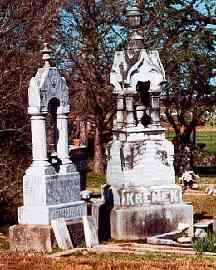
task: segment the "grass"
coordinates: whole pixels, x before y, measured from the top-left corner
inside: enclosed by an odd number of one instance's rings
[[[98,174],[91,172],[90,171],[87,175],[87,189],[89,189],[94,192],[100,192],[101,188],[101,186],[105,184],[106,182],[106,175],[102,174]]]
[[[197,129],[196,138],[196,144],[205,144],[204,150],[212,154],[216,154],[216,130],[214,129],[208,129],[202,128],[204,129]],[[168,131],[170,132],[166,132],[166,138],[170,140],[171,140],[174,138],[175,134],[173,131]]]
[[[216,153],[216,131],[214,130],[210,131],[212,130],[204,131],[206,130],[198,130],[197,132],[196,143],[199,144],[206,144],[206,147],[203,149],[212,154]]]
[[[206,189],[208,185],[211,185],[212,187],[216,187],[216,176],[200,176],[200,177],[195,179],[195,183],[194,186],[196,189],[197,187],[199,191],[205,192]],[[177,184],[181,184],[178,176],[176,176],[176,182]]]
[[[169,270],[173,269],[180,270],[197,270],[216,269],[216,257],[205,257],[201,255],[191,256],[184,256],[168,253],[159,253],[147,252],[141,255],[115,253],[97,254],[91,254],[87,253],[84,255],[80,253],[75,254],[69,257],[55,259],[46,257],[46,255],[34,253],[21,253],[0,251],[0,270],[82,270],[99,270],[103,269],[112,270],[112,269],[119,270],[139,270],[143,269],[154,270]],[[194,208],[195,219],[211,217],[216,217],[216,198],[211,196],[196,196],[188,194],[184,194],[184,201],[191,202]],[[101,186],[105,183],[105,176],[91,173],[88,176],[88,189],[99,191]],[[4,226],[0,232],[0,250],[7,248],[7,240],[5,234],[8,228]],[[216,183],[216,177],[201,177],[199,180],[199,184],[205,183],[207,182]],[[202,243],[197,243],[198,252],[203,247]],[[1,243],[6,243],[6,245],[1,247]],[[1,236],[1,235],[5,235],[2,242]]]
[[[78,254],[68,258],[52,259],[40,254],[7,253],[2,252],[0,255],[0,270],[6,269],[10,270],[101,270],[105,269],[106,270],[139,270],[143,269],[154,270],[169,270],[173,269],[180,270],[193,270],[197,269],[201,270],[208,269],[216,269],[216,258],[208,258],[200,256],[192,256],[188,257],[175,255],[175,256],[168,254],[152,253],[148,252],[144,255],[140,256],[138,255],[116,254],[111,254],[113,253],[99,255],[93,254],[86,254],[85,256]]]
[[[9,249],[8,234],[8,229],[9,229],[8,225],[6,226],[4,226],[0,227],[0,250],[4,250]]]
[[[216,239],[215,234],[211,233],[208,233],[207,235],[202,238],[198,239],[193,243],[193,247],[195,251],[200,253],[205,252],[215,252],[216,250]]]
[[[184,194],[183,198],[184,200],[184,201],[192,203],[193,206],[194,216],[195,221],[200,219],[207,218],[216,218],[216,197],[214,196],[205,196],[197,195]]]

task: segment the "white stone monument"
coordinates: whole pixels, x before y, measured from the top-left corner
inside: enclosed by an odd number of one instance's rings
[[[18,221],[20,225],[28,225],[49,226],[53,219],[63,218],[67,221],[82,218],[87,212],[86,203],[80,199],[80,176],[72,162],[69,158],[68,133],[68,114],[70,109],[69,104],[69,94],[65,79],[61,77],[56,67],[51,67],[49,62],[50,58],[50,52],[46,43],[43,52],[43,59],[45,63],[43,67],[38,69],[36,76],[31,79],[28,91],[29,105],[28,112],[31,116],[32,144],[32,152],[33,158],[31,166],[27,169],[23,181],[23,206],[18,209]],[[57,103],[57,114],[55,127],[56,141],[55,149],[56,149],[58,161],[58,168],[48,161],[47,140],[46,120],[49,110],[49,104]],[[25,227],[27,231],[29,227]]]
[[[166,82],[164,69],[159,57],[158,51],[146,49],[142,35],[138,32],[141,25],[141,13],[137,5],[127,8],[128,24],[130,28],[129,39],[126,48],[115,53],[113,66],[110,77],[110,82],[114,87],[117,103],[117,114],[114,122],[113,139],[107,150],[108,161],[107,172],[107,182],[111,187],[113,195],[113,199],[114,207],[111,214],[111,230],[112,238],[119,239],[141,239],[147,236],[172,231],[183,225],[192,228],[193,217],[192,206],[185,204],[182,200],[182,192],[181,188],[175,184],[175,174],[173,164],[174,148],[171,142],[165,139],[165,130],[161,127],[160,120],[160,97],[163,85]]]

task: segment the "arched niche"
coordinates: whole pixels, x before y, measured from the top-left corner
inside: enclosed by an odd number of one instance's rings
[[[47,137],[49,142],[50,132],[53,146],[53,151],[57,152],[57,156],[62,165],[72,163],[69,159],[68,142],[68,127],[69,99],[68,88],[65,79],[61,77],[56,67],[51,67],[46,62],[44,67],[38,69],[36,76],[31,79],[28,91],[29,104],[28,111],[31,116],[32,134],[33,162],[33,164],[48,164],[48,154]],[[47,127],[47,123],[51,122],[53,126],[50,131],[49,123]]]
[[[48,151],[49,153],[56,152],[57,152],[57,146],[59,135],[59,133],[57,127],[57,112],[58,108],[60,105],[60,101],[58,98],[54,97],[50,99],[48,103],[48,113],[46,119],[46,125],[47,137]]]
[[[145,127],[146,127],[152,123],[151,114],[151,104],[150,87],[151,83],[148,79],[148,81],[138,81],[136,87],[136,91],[137,95],[135,97],[135,109],[134,109],[136,124],[140,123],[141,124]]]

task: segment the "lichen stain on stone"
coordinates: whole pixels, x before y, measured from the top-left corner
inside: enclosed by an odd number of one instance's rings
[[[151,214],[147,214],[143,220],[143,216],[139,216],[138,212],[135,212],[128,221],[126,225],[126,227],[128,227],[132,226],[132,230],[138,235],[140,235],[140,237],[154,235],[169,232],[173,230],[175,226],[165,215],[165,213],[161,212],[160,213],[156,212]]]

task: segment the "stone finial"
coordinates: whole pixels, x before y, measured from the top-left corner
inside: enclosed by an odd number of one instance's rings
[[[50,55],[52,51],[51,50],[50,48],[49,50],[48,43],[44,43],[43,46],[44,44],[44,49],[43,47],[42,54],[43,54],[42,58],[45,62],[44,63],[44,67],[50,67],[50,61],[48,61],[52,58],[51,57]]]
[[[126,15],[128,22],[128,24],[129,28],[136,29],[140,27],[142,23],[142,13],[140,9],[136,3],[135,2],[137,1],[133,1],[132,5],[128,7],[126,11]]]

